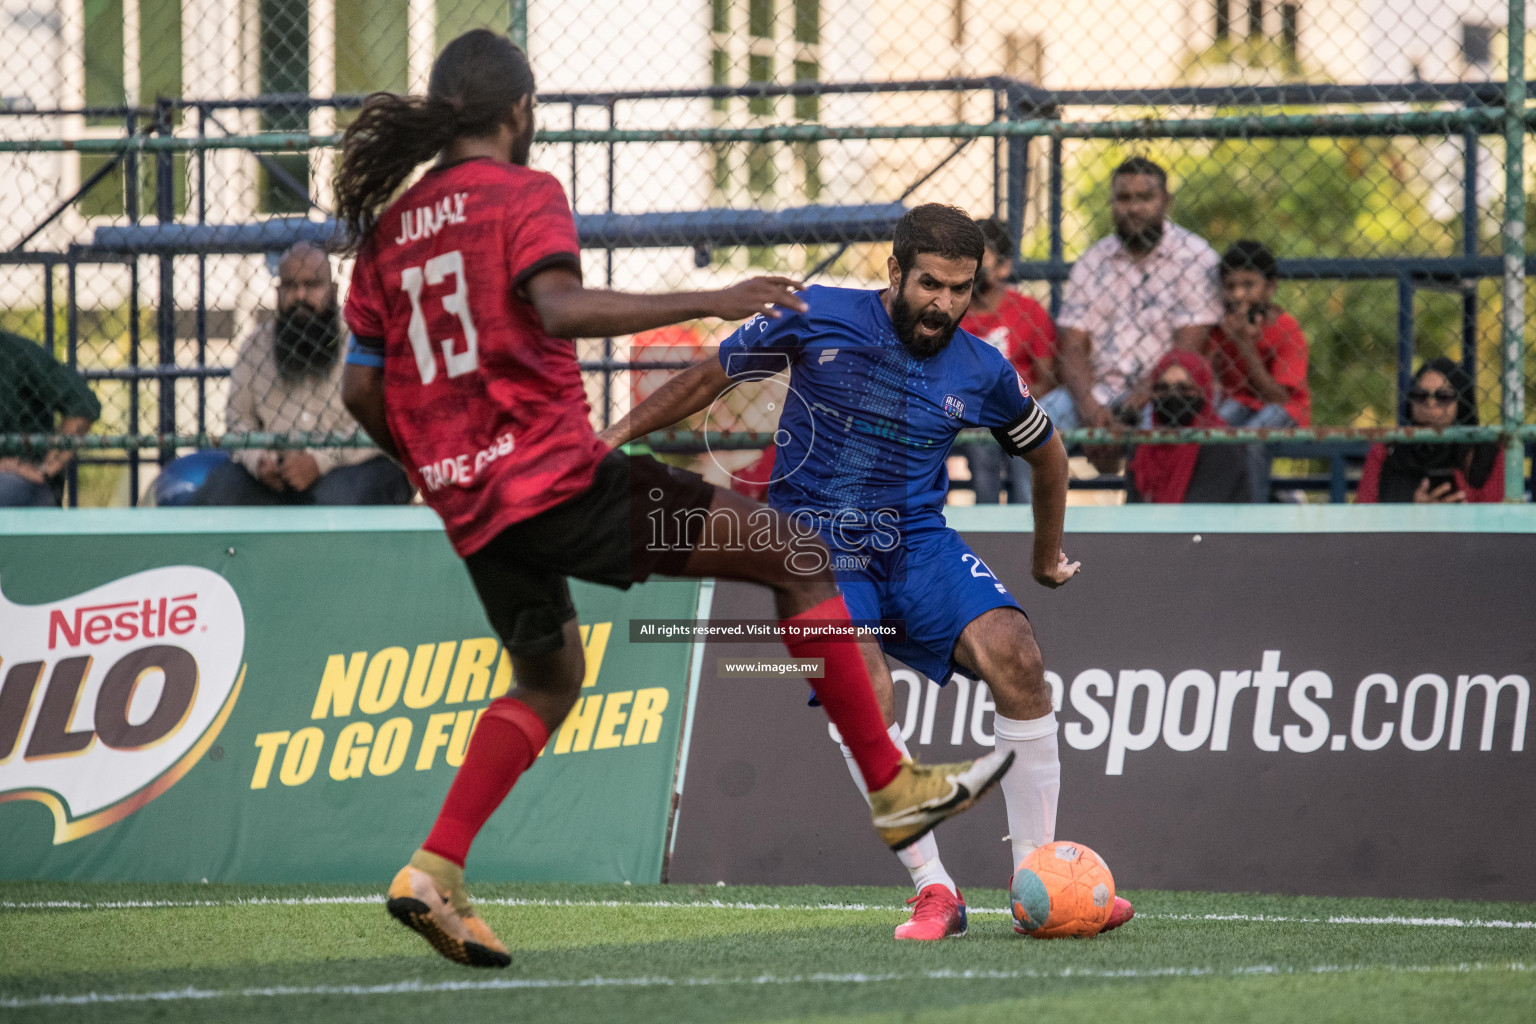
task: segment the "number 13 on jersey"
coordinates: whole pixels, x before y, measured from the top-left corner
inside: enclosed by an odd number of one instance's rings
[[[422,305],[423,285],[441,285],[450,274],[455,278],[455,292],[442,296],[441,303],[444,310],[458,317],[464,338],[463,349],[455,352],[455,338],[442,338],[437,344],[441,349],[448,379],[474,371],[478,365],[478,335],[469,310],[468,288],[462,251],[453,250],[434,257],[421,266],[404,268],[401,275],[401,286],[411,301],[411,313],[407,333],[423,383],[430,384],[437,377],[437,364]]]

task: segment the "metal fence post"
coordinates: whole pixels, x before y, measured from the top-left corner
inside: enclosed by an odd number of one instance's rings
[[[1397,279],[1398,311],[1397,319],[1398,405],[1397,421],[1399,425],[1406,425],[1407,395],[1412,383],[1415,342],[1414,306],[1415,290],[1413,279],[1407,274],[1400,274]]]
[[[1064,261],[1063,220],[1064,216],[1063,141],[1060,136],[1052,136],[1049,149],[1049,211],[1049,247],[1048,258],[1054,272]],[[1049,310],[1053,320],[1059,315],[1063,292],[1063,281],[1054,275],[1049,284],[1050,293]]]
[[[79,333],[77,261],[72,250],[66,258],[66,364],[73,370],[78,370],[78,349]],[[79,501],[79,452],[70,462],[67,471],[67,504],[78,508]]]
[[[1504,117],[1506,183],[1502,232],[1504,264],[1503,283],[1503,368],[1502,423],[1507,427],[1519,426],[1524,420],[1524,394],[1525,266],[1527,246],[1524,223],[1526,202],[1523,162],[1527,92],[1525,77],[1525,44],[1526,22],[1525,0],[1510,0],[1507,35],[1506,86]],[[1524,443],[1512,434],[1505,444],[1505,501],[1522,502],[1525,488]]]
[[[527,0],[510,0],[510,15],[509,34],[512,41],[526,52],[528,45]]]
[[[207,255],[199,253],[197,257],[198,278],[195,314],[196,318],[197,366],[201,369],[207,366],[208,331],[207,308]],[[197,153],[196,169],[197,209],[197,224],[206,223],[207,205],[207,168],[206,151],[201,149]],[[196,431],[199,435],[207,434],[207,378],[199,374],[196,383],[197,392]],[[207,108],[200,103],[196,108],[198,138],[206,137]]]
[[[139,259],[136,255],[131,262],[128,310],[129,356],[129,368],[136,370],[140,364],[140,296]],[[125,184],[125,211],[129,224],[138,224],[140,217],[140,158],[137,150],[128,149],[124,162]],[[140,379],[135,375],[128,380],[129,402],[128,434],[140,433]],[[136,446],[128,450],[130,505],[136,505],[139,487],[140,452]],[[137,134],[137,111],[127,114],[127,136],[131,139]]]
[[[612,424],[613,388],[613,370],[611,365],[615,354],[614,339],[606,336],[603,340],[603,355],[604,367],[602,381],[603,406],[602,421],[605,428]],[[616,145],[611,139],[606,145],[606,183],[605,212],[611,214],[615,211],[616,189]],[[615,250],[611,245],[605,249],[605,287],[612,289],[615,284],[614,268],[615,264]],[[611,98],[607,104],[608,126],[610,132],[616,129],[616,110],[617,100]]]
[[[1015,273],[1022,261],[1021,246],[1027,197],[1028,153],[1028,139],[1022,136],[1010,136],[1006,143],[1007,159],[1007,228],[1012,247],[1012,261]],[[1024,109],[1027,93],[1011,84],[1007,89],[1007,110],[1005,116],[1009,122],[1024,116],[1037,116],[1036,111]]]
[[[1466,128],[1463,132],[1463,195],[1462,228],[1463,255],[1470,259],[1478,256],[1480,215],[1479,207],[1480,137],[1476,129]],[[1471,381],[1476,382],[1478,361],[1477,340],[1478,280],[1464,278],[1459,282],[1462,293],[1462,366]]]
[[[158,432],[165,438],[176,435],[176,378],[164,372],[176,364],[175,341],[176,336],[175,315],[174,256],[164,255],[159,258],[157,319],[159,378]],[[175,222],[174,181],[175,172],[174,155],[167,150],[155,153],[156,185],[156,217],[159,224],[166,225]],[[169,100],[157,99],[155,109],[154,134],[165,136],[172,134],[172,108]],[[175,445],[161,443],[158,455],[159,464],[163,466],[176,457]]]

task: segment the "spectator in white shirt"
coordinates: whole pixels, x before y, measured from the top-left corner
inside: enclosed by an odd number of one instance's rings
[[[1114,234],[1094,243],[1073,267],[1058,317],[1058,374],[1063,385],[1038,400],[1058,428],[1107,427],[1116,421],[1139,424],[1149,397],[1148,371],[1170,350],[1203,351],[1209,331],[1223,316],[1218,270],[1219,256],[1205,240],[1166,219],[1172,201],[1163,167],[1143,157],[1132,157],[1118,166],[1111,179]]]

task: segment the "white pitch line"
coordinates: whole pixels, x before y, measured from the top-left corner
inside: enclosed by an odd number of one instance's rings
[[[1150,914],[1137,914],[1137,918],[1192,921],[1230,921],[1266,923],[1329,924],[1345,924],[1430,927],[1511,929],[1536,929],[1536,921],[1514,921],[1498,919],[1465,919],[1450,917],[1360,916],[1332,915],[1325,917],[1292,917],[1276,915],[1216,914]]]
[[[0,999],[0,1009],[23,1009],[56,1006],[106,1005],[123,1003],[318,996],[384,996],[482,991],[596,988],[628,988],[826,984],[836,985],[923,981],[1094,979],[1153,979],[1157,978],[1329,974],[1365,972],[1418,973],[1526,972],[1533,967],[1523,962],[1499,963],[1476,962],[1438,965],[1320,965],[1299,967],[1265,964],[1232,968],[1178,967],[1139,969],[1101,969],[1067,968],[1057,971],[940,970],[908,973],[822,973],[790,976],[758,975],[747,977],[672,977],[656,976],[630,978],[538,979],[501,978],[427,983],[412,981],[376,985],[282,986],[217,989],[188,988],[153,992],[136,992],[60,994]]]
[[[1536,929],[1536,921],[1445,917],[1369,916],[1333,915],[1321,917],[1208,913],[1204,914],[1150,913],[1138,913],[1137,918],[1147,920],[1234,922],[1507,929]],[[87,901],[53,900],[27,901],[0,901],[0,910],[81,910],[164,909],[210,907],[356,905],[381,904],[386,897],[379,895],[232,898],[219,900],[155,900]],[[905,912],[902,906],[855,903],[806,905],[723,901],[668,901],[570,900],[502,897],[475,900],[484,906],[529,907],[688,909],[806,912],[825,911],[868,912]],[[970,907],[969,914],[1004,915],[1011,912],[1006,908]]]

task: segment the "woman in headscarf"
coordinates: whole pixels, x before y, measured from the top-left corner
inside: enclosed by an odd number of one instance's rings
[[[1373,445],[1368,451],[1356,497],[1357,503],[1430,503],[1497,502],[1504,500],[1504,454],[1498,444],[1399,443]],[[1474,384],[1460,365],[1444,356],[1422,364],[1406,397],[1407,421],[1415,427],[1476,426],[1478,422]]]
[[[1234,503],[1250,501],[1247,459],[1242,446],[1227,444],[1207,444],[1139,445],[1128,467],[1127,502],[1184,503]],[[1154,427],[1223,427],[1227,425],[1213,410],[1213,371],[1204,357],[1192,352],[1176,351],[1166,354],[1154,367],[1152,378],[1152,420]]]

